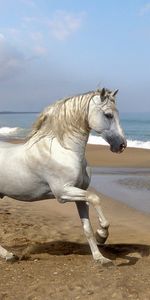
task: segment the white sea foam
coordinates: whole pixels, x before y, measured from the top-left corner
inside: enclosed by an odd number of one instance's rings
[[[17,133],[20,129],[21,128],[15,127],[12,128],[8,127],[1,127],[0,130],[0,135],[5,136],[7,136],[17,134]]]
[[[0,138],[4,139],[7,138],[11,137],[14,138],[22,138],[26,136],[27,132],[27,130],[19,127],[1,127],[0,130]]]
[[[150,149],[150,141],[146,141],[132,140],[127,140],[127,143],[128,147],[139,148]]]
[[[128,147],[139,148],[150,149],[150,141],[146,141],[134,140],[127,140],[127,145]],[[109,144],[105,141],[99,136],[90,135],[89,138],[88,143],[91,144],[103,145],[107,145]]]

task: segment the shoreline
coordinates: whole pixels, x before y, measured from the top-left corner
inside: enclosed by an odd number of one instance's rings
[[[140,211],[142,213],[150,214],[150,202],[149,198],[150,186],[150,150],[146,149],[130,148],[125,149],[123,153],[119,154],[115,154],[110,151],[108,146],[91,145],[87,145],[86,154],[87,159],[89,163],[93,170],[96,169],[96,173],[93,172],[91,183],[96,189],[106,197],[112,198],[118,202],[122,204],[126,204],[130,208]]]

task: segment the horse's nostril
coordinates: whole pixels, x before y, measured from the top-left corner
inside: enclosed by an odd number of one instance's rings
[[[122,143],[120,146],[120,151],[122,152],[126,147],[125,143]]]

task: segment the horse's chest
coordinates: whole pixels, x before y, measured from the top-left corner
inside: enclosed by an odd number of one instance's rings
[[[89,182],[89,178],[87,174],[86,169],[82,166],[77,170],[72,170],[72,172],[70,174],[70,180],[72,180],[71,184],[74,186],[81,188],[84,188],[87,184],[85,183]]]

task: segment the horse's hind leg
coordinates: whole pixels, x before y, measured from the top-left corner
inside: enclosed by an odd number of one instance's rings
[[[11,252],[7,251],[5,248],[0,245],[0,257],[6,259],[6,261],[14,261],[18,259],[18,257]],[[3,198],[5,195],[1,193],[0,194],[0,198]]]
[[[15,255],[11,252],[8,251],[0,245],[0,257],[4,258],[5,259],[7,260],[5,261],[14,261],[18,259],[16,255]]]

